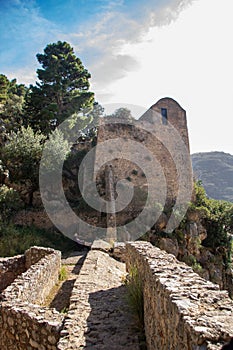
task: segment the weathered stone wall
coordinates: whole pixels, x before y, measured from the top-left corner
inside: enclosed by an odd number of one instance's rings
[[[154,245],[170,254],[172,254],[180,261],[182,261],[192,267],[195,272],[205,279],[209,280],[214,283],[219,285],[220,289],[228,291],[231,298],[233,299],[233,270],[230,264],[227,263],[226,254],[226,250],[224,247],[220,247],[213,251],[213,249],[202,245],[203,240],[205,240],[207,236],[207,231],[202,224],[202,220],[198,211],[188,210],[185,217],[186,221],[185,225],[183,225],[182,229],[179,228],[173,232],[172,237],[163,237],[161,234],[163,227],[159,227],[160,223],[164,225],[162,220],[157,222],[155,227],[152,228],[148,236],[149,241]]]
[[[143,282],[145,332],[146,332],[148,350],[176,350],[220,350],[222,344],[230,339],[233,335],[233,302],[229,297],[227,291],[220,291],[218,286],[201,278],[189,267],[185,264],[178,261],[174,256],[154,247],[150,243],[144,242],[136,242],[126,244],[127,253],[126,257],[127,269],[130,270],[131,266],[137,267],[139,275]]]
[[[61,263],[61,252],[46,248],[31,247],[25,254],[25,267],[27,270],[18,276],[1,294],[0,315],[0,346],[1,350],[26,350],[39,349],[44,350],[48,349],[52,350],[56,350],[56,344],[59,338],[64,316],[60,314],[54,309],[44,308],[38,304],[42,304],[52,288],[58,280]]]
[[[25,256],[23,255],[18,255],[20,256],[16,256],[9,258],[0,258],[0,293],[8,286],[11,284],[18,275],[26,271],[25,260]]]
[[[148,168],[153,179],[153,190],[156,194],[157,202],[162,203],[164,197],[160,195],[165,192],[166,204],[169,208],[176,201],[178,194],[187,201],[186,197],[189,192],[193,182],[191,162],[189,155],[189,142],[186,117],[186,112],[177,102],[170,98],[165,98],[160,100],[147,111],[140,119],[128,124],[114,118],[102,118],[98,132],[97,145],[109,141],[113,140],[113,148],[105,147],[106,152],[96,149],[95,169],[99,168],[100,164],[104,164],[109,158],[109,154],[112,154],[112,160],[107,162],[111,164],[115,185],[120,179],[125,179],[134,185],[135,200],[130,203],[125,209],[116,215],[116,219],[117,225],[123,224],[134,217],[135,211],[144,209],[148,186],[147,180],[144,171]],[[108,197],[107,188],[107,184],[103,182],[104,176],[105,168],[103,165],[97,177],[97,187],[99,187],[100,195]],[[179,186],[179,166],[185,169],[187,175],[183,182],[183,189]],[[168,125],[164,124],[161,112],[162,107],[167,110],[167,121]],[[135,142],[139,145],[144,146],[144,150],[148,150],[148,156],[142,155],[142,149],[135,149]],[[119,138],[119,157],[115,157],[117,149],[114,143]],[[166,184],[164,188],[160,178],[163,172]],[[179,156],[183,163],[177,167],[177,160]],[[127,160],[127,156],[132,155],[132,161]],[[134,163],[134,159],[138,159],[140,164]],[[156,189],[161,189],[157,193]]]
[[[26,264],[27,271],[22,274],[15,279],[13,283],[4,290],[2,294],[3,299],[10,301],[18,300],[32,303],[39,304],[43,303],[46,297],[49,293],[51,289],[55,284],[58,280],[59,273],[61,265],[61,253],[48,248],[49,249],[44,248],[32,247],[25,254],[26,260]]]
[[[39,262],[40,260],[48,255],[52,254],[57,257],[59,261],[58,266],[58,268],[60,263],[61,253],[58,251],[53,250],[55,249],[41,247],[33,246],[25,252],[25,261],[26,269],[28,269],[33,265]]]
[[[43,308],[29,303],[15,302],[5,302],[0,303],[0,350],[33,350],[37,349],[42,350],[55,350],[57,349],[56,345],[59,339],[63,320],[64,317],[55,310]]]
[[[112,259],[105,253],[94,250],[90,251],[75,282],[71,296],[69,310],[66,316],[51,308],[46,308],[36,304],[42,303],[52,287],[57,281],[60,264],[60,252],[45,248],[33,247],[25,253],[24,263],[28,266],[27,271],[20,274],[0,295],[0,350],[35,350],[78,349],[84,347],[96,349],[101,343],[105,349],[125,349],[126,345],[131,349],[138,349],[137,340],[138,335],[133,331],[129,310],[126,301],[126,286],[122,286],[122,277],[125,271],[124,265]],[[126,261],[128,272],[132,266],[137,268],[140,277],[143,283],[145,330],[148,350],[220,350],[223,344],[233,337],[233,302],[228,296],[227,291],[220,291],[218,286],[201,278],[187,265],[178,261],[174,256],[154,247],[149,242],[134,242],[116,246],[115,256]],[[15,261],[23,259],[20,255]],[[14,261],[10,259],[9,266]],[[122,313],[124,309],[124,318]]]
[[[176,128],[182,137],[188,149],[189,149],[189,141],[187,125],[186,111],[177,103],[174,99],[165,97],[161,99],[155,104],[150,108],[157,113],[161,113],[161,109],[163,108],[167,109],[167,118],[169,122],[170,123]],[[143,117],[139,118],[143,120]]]

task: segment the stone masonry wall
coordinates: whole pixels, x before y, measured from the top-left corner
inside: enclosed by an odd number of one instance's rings
[[[165,98],[160,100],[149,109],[140,119],[133,122],[125,123],[121,123],[119,118],[101,118],[98,132],[97,145],[103,145],[107,141],[112,141],[113,145],[111,150],[111,142],[105,148],[105,153],[101,148],[96,150],[95,159],[95,170],[102,166],[97,176],[97,186],[101,195],[108,197],[107,187],[103,180],[105,168],[103,163],[111,164],[115,185],[120,179],[125,179],[134,185],[135,193],[135,200],[126,208],[115,216],[117,225],[121,225],[133,217],[133,213],[138,210],[140,211],[145,207],[145,202],[140,200],[147,195],[148,187],[145,171],[146,168],[153,178],[153,191],[158,203],[163,203],[163,195],[161,198],[161,193],[166,193],[166,199],[165,204],[169,207],[174,204],[178,195],[183,198],[185,203],[187,194],[192,186],[192,170],[191,161],[189,155],[189,142],[186,116],[186,112],[177,102],[170,98]],[[177,171],[177,158],[181,167],[186,170],[185,182],[183,180],[183,189],[179,185],[179,168]],[[167,110],[167,125],[163,123],[163,119],[161,113],[162,108]],[[143,146],[143,149],[148,151],[148,155],[142,155],[142,148],[135,148],[136,143]],[[165,183],[165,189],[161,181],[161,174],[164,173]],[[132,162],[126,157],[133,153]],[[118,147],[115,145],[116,139],[119,139],[118,143]],[[136,163],[136,159],[140,159],[140,165]]]
[[[46,248],[31,247],[25,254],[25,265],[28,269],[16,278],[1,294],[0,315],[0,350],[31,350],[35,349],[46,350],[55,350],[59,338],[64,316],[60,314],[54,309],[45,308],[40,306],[44,301],[51,289],[58,280],[61,263],[61,252]]]
[[[229,297],[227,291],[219,291],[219,286],[203,279],[193,272],[193,270],[185,264],[178,261],[174,256],[154,247],[149,242],[135,242],[126,244],[127,253],[126,257],[127,269],[130,270],[131,266],[136,267],[143,282],[144,308],[145,331],[147,340],[148,350],[211,350],[219,350],[224,342],[228,341],[233,335],[233,302]]]
[[[61,265],[61,253],[57,251],[51,249],[32,247],[25,254],[27,271],[14,280],[14,282],[3,291],[2,295],[3,299],[11,300],[13,301],[19,299],[20,301],[24,301],[32,303],[39,304],[43,303],[46,297],[49,293],[51,289],[55,284],[58,280],[59,273]]]
[[[157,103],[152,106],[151,109],[156,112],[159,113],[161,112],[161,108],[163,108],[167,109],[168,113],[167,117],[168,117],[169,122],[178,130],[189,150],[189,141],[187,125],[186,111],[177,103],[174,99],[165,97],[165,98],[160,99]],[[139,118],[143,120],[143,117]]]
[[[56,345],[59,339],[63,320],[63,316],[54,310],[50,309],[42,308],[37,305],[33,305],[28,303],[23,303],[17,302],[13,303],[3,302],[0,306],[0,350],[33,350],[37,349],[42,350],[56,350],[57,346]]]
[[[11,284],[18,275],[26,271],[25,262],[25,256],[23,255],[18,255],[20,256],[16,256],[9,258],[0,258],[0,293],[8,286]]]
[[[40,261],[43,258],[47,256],[52,254],[57,257],[60,262],[61,254],[59,251],[55,251],[54,249],[41,247],[34,246],[25,251],[25,261],[26,269],[28,269],[33,265]],[[58,266],[60,264],[59,262]]]

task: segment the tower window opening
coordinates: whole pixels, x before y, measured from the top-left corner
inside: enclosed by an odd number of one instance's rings
[[[166,125],[168,124],[167,113],[167,109],[165,108],[161,108],[162,122],[165,126]]]

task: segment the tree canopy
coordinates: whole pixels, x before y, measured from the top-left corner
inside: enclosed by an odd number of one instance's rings
[[[35,86],[30,86],[30,90],[27,99],[27,123],[35,130],[40,130],[44,133],[48,133],[61,123],[68,117],[74,114],[78,116],[78,112],[85,108],[92,107],[94,100],[94,94],[89,91],[89,80],[91,76],[89,72],[84,67],[80,59],[75,56],[73,48],[66,42],[59,41],[56,43],[48,44],[44,50],[44,54],[37,54],[37,58],[43,69],[37,69],[38,81]]]
[[[5,104],[7,98],[7,94],[9,81],[5,75],[1,74],[0,75],[0,104],[3,105]]]
[[[45,136],[38,132],[34,133],[30,127],[22,127],[19,131],[15,132],[12,131],[8,136],[7,141],[2,149],[2,154],[1,154],[3,163],[9,171],[9,179],[11,183],[16,183],[23,182],[27,180],[31,182],[33,189],[38,188],[38,173],[39,165],[43,149],[43,143],[45,139]]]
[[[0,74],[0,134],[1,144],[2,144],[6,134],[11,131],[16,131],[20,129],[21,125],[23,125],[23,116],[24,112],[25,96],[27,92],[27,87],[23,84],[17,84],[16,78],[10,81],[4,74]]]
[[[131,113],[131,112],[128,108],[122,107],[117,109],[109,116],[116,118],[120,118],[118,119],[124,121],[128,122],[127,121],[131,122],[135,120]]]

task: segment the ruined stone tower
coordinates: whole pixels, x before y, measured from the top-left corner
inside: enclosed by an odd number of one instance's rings
[[[99,127],[97,141],[97,145],[106,145],[99,150],[97,149],[95,157],[95,169],[100,168],[97,177],[97,185],[100,195],[107,199],[111,197],[107,190],[110,188],[115,188],[115,199],[118,196],[116,188],[117,184],[120,180],[124,180],[134,186],[134,195],[130,203],[122,210],[116,210],[116,219],[110,218],[118,225],[124,224],[138,215],[142,210],[145,204],[148,193],[148,169],[151,169],[149,175],[152,179],[155,194],[158,198],[156,202],[161,203],[162,200],[160,194],[166,190],[164,206],[172,208],[181,190],[185,196],[186,187],[188,188],[192,182],[192,173],[191,162],[189,152],[189,142],[187,126],[186,113],[184,109],[174,100],[170,98],[163,98],[149,108],[139,119],[133,122],[110,117],[102,118]],[[187,186],[181,189],[179,182],[181,177],[180,172],[180,168],[185,169],[185,181],[187,181]],[[106,169],[111,164],[111,180],[106,178]],[[113,181],[112,185],[107,184],[108,181]],[[148,150],[148,154],[144,154],[144,150]]]
[[[153,105],[150,107],[149,112],[151,110],[161,115],[161,123],[167,124],[168,122],[172,124],[177,130],[182,137],[189,151],[189,141],[187,125],[186,111],[173,99],[171,98],[166,97],[161,99]],[[147,112],[145,115],[141,116],[140,120],[144,120],[146,117]]]

